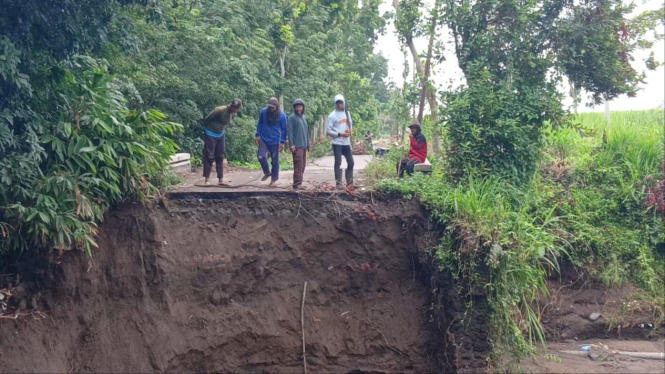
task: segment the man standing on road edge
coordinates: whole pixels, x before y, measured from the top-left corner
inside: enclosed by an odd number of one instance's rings
[[[216,169],[219,185],[225,185],[223,182],[223,159],[225,152],[225,131],[226,127],[232,124],[234,119],[242,104],[241,100],[235,98],[230,105],[217,107],[204,119],[204,145],[202,154],[203,164],[203,175],[205,179],[204,185],[210,185],[209,179],[212,169],[213,161],[216,165]]]
[[[293,103],[294,113],[288,118],[287,127],[287,133],[290,146],[290,150],[293,156],[294,169],[293,180],[293,190],[301,189],[305,169],[307,161],[307,153],[310,147],[309,132],[305,115],[305,103],[300,99],[296,99]]]
[[[353,125],[350,114],[346,108],[345,98],[340,94],[335,96],[335,110],[328,116],[327,135],[332,138],[332,145],[334,156],[334,171],[337,189],[343,189],[342,181],[341,158],[343,155],[346,159],[347,167],[345,173],[346,185],[346,189],[351,192],[355,190],[353,183],[353,173],[354,161],[351,147],[350,138]]]
[[[264,181],[271,177],[270,187],[274,187],[279,177],[279,152],[283,151],[287,136],[287,119],[285,114],[279,106],[279,101],[273,97],[269,99],[268,106],[262,109],[259,116],[255,138],[255,143],[259,146],[257,156],[262,168],[264,175],[261,180]],[[271,167],[268,165],[267,158],[268,153],[270,153],[271,161]]]

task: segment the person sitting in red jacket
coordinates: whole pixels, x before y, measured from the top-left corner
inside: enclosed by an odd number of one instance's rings
[[[411,131],[410,138],[410,149],[407,157],[400,160],[397,165],[398,174],[399,178],[402,178],[405,171],[410,175],[414,172],[414,166],[418,163],[424,163],[427,157],[427,142],[425,137],[422,133],[420,124],[416,122],[408,126]]]

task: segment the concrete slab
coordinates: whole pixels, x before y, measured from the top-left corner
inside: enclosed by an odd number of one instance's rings
[[[216,177],[214,167],[210,182],[214,184],[209,187],[196,186],[204,183],[201,172],[185,174],[185,183],[177,187],[174,192],[200,193],[207,192],[221,193],[254,192],[258,191],[269,192],[281,192],[290,191],[293,181],[293,170],[281,171],[279,180],[276,187],[272,188],[268,187],[269,181],[261,182],[260,180],[263,175],[261,170],[246,170],[225,172],[224,181],[232,186],[229,188],[219,187],[215,185]],[[320,189],[326,185],[334,186],[334,156],[328,156],[308,162],[305,172],[303,186],[309,190]],[[372,155],[354,155],[354,176],[356,187],[362,187],[362,172],[372,159]],[[346,164],[343,160],[341,168],[346,169]]]

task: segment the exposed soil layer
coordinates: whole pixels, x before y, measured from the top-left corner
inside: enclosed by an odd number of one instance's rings
[[[165,200],[154,206],[126,205],[109,213],[101,228],[93,262],[80,253],[70,252],[56,262],[52,258],[41,282],[24,285],[17,298],[33,298],[38,290],[42,294],[35,306],[47,319],[35,319],[35,313],[12,320],[0,320],[0,372],[302,372],[301,305],[304,285],[307,281],[304,324],[309,372],[407,372],[484,370],[488,350],[486,325],[482,319],[472,320],[469,330],[455,322],[460,303],[456,303],[453,288],[431,292],[432,272],[419,262],[423,250],[437,238],[418,204],[404,199],[372,203],[274,195],[230,198],[223,200]],[[446,304],[438,303],[447,292],[451,295]],[[473,330],[477,337],[465,333]]]

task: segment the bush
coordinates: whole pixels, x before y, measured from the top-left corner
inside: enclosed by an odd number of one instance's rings
[[[518,182],[528,182],[534,174],[539,159],[542,142],[541,132],[546,120],[553,118],[559,119],[564,117],[556,89],[543,81],[537,87],[532,87],[518,79],[508,81],[500,80],[492,76],[487,69],[472,74],[469,87],[463,87],[456,91],[445,93],[442,116],[447,134],[447,150],[446,154],[447,166],[452,180],[458,181],[471,176],[481,177],[492,174]]]
[[[241,118],[236,118],[234,126],[229,126],[226,132],[226,153],[230,162],[253,163],[257,161],[257,146],[255,143],[256,121],[248,117],[243,117]]]
[[[158,190],[152,181],[157,180],[163,185],[173,180],[166,175],[170,156],[176,152],[177,147],[171,138],[181,128],[177,124],[166,122],[164,114],[153,110],[142,112],[128,110],[120,93],[105,70],[90,59],[81,57],[71,61],[72,68],[63,65],[52,68],[53,81],[48,90],[37,93],[33,99],[38,102],[49,102],[49,106],[32,105],[43,110],[24,117],[31,120],[32,131],[23,132],[17,121],[4,120],[0,122],[0,132],[4,135],[0,147],[5,156],[0,162],[0,207],[0,220],[6,230],[0,242],[0,250],[4,252],[46,246],[61,251],[73,248],[85,249],[90,255],[98,225],[109,206],[128,199],[144,199]],[[28,148],[20,141],[22,136],[30,141]]]
[[[310,150],[309,155],[310,159],[314,159],[323,157],[328,156],[333,154],[332,149],[332,142],[327,136],[322,138],[320,142],[315,141]]]
[[[380,182],[387,179],[396,178],[397,176],[396,165],[401,156],[398,149],[393,147],[391,151],[386,154],[385,156],[380,158],[376,157],[369,163],[364,171],[364,175],[369,185],[374,186]]]

